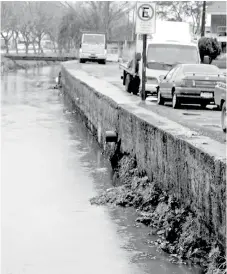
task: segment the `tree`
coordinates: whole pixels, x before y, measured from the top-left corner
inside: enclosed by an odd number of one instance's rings
[[[31,43],[36,54],[36,45],[38,45],[39,52],[42,52],[42,47],[41,43],[44,36],[48,34],[56,33],[59,24],[59,20],[62,16],[62,12],[66,11],[66,7],[63,11],[61,3],[60,2],[34,1],[18,1],[13,2],[2,2],[1,17],[1,25],[2,23],[1,35],[4,39],[6,44],[7,54],[9,51],[9,42],[12,37],[17,53],[17,42],[20,36],[24,37],[23,38],[23,42],[26,48],[26,53],[28,53],[28,48]]]
[[[11,2],[11,6],[12,10],[11,9],[13,16],[11,22],[12,35],[13,41],[13,45],[16,50],[16,53],[18,53],[18,41],[20,29],[19,28],[19,18],[17,14],[17,11],[20,7],[20,3],[18,2]]]
[[[117,1],[86,1],[88,2],[77,3],[73,4],[68,2],[66,4],[71,10],[75,15],[80,22],[83,27],[95,31],[104,31],[107,35],[107,40],[111,39],[112,34],[112,30],[115,26],[116,23],[127,15],[128,12],[134,8],[134,4],[126,1],[115,2]]]
[[[54,51],[56,54],[57,50],[56,46],[58,41],[58,36],[60,25],[61,19],[55,16],[54,16],[50,23],[46,26],[46,33],[49,37],[52,43],[54,48]]]
[[[6,50],[7,55],[9,52],[9,42],[13,34],[13,25],[14,17],[12,5],[12,2],[7,2],[3,1],[1,4],[1,35],[5,42]]]
[[[160,18],[167,20],[174,21],[178,21],[182,22],[186,20],[187,18],[191,18],[193,22],[193,33],[197,33],[199,29],[201,16],[202,3],[204,2],[200,1],[160,1],[158,2],[157,3],[157,13]]]
[[[91,18],[93,19],[93,23],[96,27],[97,30],[104,31],[106,32],[108,41],[110,39],[112,34],[111,30],[117,22],[125,16],[125,15],[135,6],[130,3],[126,1],[117,2],[113,1],[89,1],[88,4],[89,13],[91,14]],[[100,16],[101,13],[104,16]]]
[[[51,11],[53,11],[52,14],[51,21],[50,19],[48,25],[46,25],[45,30],[46,33],[49,37],[53,44],[54,50],[54,52],[57,52],[57,48],[56,48],[58,40],[58,36],[61,22],[62,18],[66,15],[69,10],[69,7],[64,6],[61,2],[52,2],[51,1],[52,5]],[[54,3],[54,5],[52,4]]]
[[[200,55],[201,61],[203,64],[204,58],[204,56],[209,56],[210,60],[210,65],[214,59],[216,59],[217,56],[220,55],[221,51],[221,48],[216,38],[201,37],[198,42],[198,44]]]
[[[31,31],[31,40],[33,47],[34,53],[36,53],[36,44],[38,44],[38,52],[40,53],[44,52],[43,51],[41,44],[42,38],[44,37],[45,33],[45,27],[48,22],[48,17],[46,16],[45,5],[46,7],[46,2],[38,2],[34,1],[28,3],[29,7],[29,12],[31,13],[32,19],[32,23],[31,21],[32,26]]]
[[[188,2],[187,8],[185,12],[185,13],[187,17],[192,19],[193,23],[193,32],[194,34],[198,34],[200,31],[200,26],[202,10],[203,2],[201,1],[196,1],[192,2]]]
[[[60,7],[58,6],[58,2],[36,1],[30,1],[29,4],[29,8],[32,18],[32,32],[31,39],[33,44],[34,52],[35,50],[35,46],[37,43],[39,53],[43,53],[43,51],[41,43],[43,39],[46,34],[50,33],[50,24],[52,27],[52,31],[53,29],[53,23],[55,24],[56,23],[54,19],[57,18],[58,12]]]
[[[176,21],[180,21],[180,22],[184,21],[189,18],[192,19],[193,25],[193,33],[196,34],[200,32],[200,26],[202,11],[203,1],[157,1],[156,4],[157,15],[162,19],[167,20]],[[212,4],[212,2],[208,0],[207,5],[207,6]]]
[[[156,11],[158,16],[163,19],[168,20],[174,21],[178,21],[182,22],[184,19],[185,11],[187,8],[187,3],[189,2],[185,1],[180,2],[178,1],[159,1],[157,2],[156,3]]]
[[[23,43],[25,44],[25,50],[26,54],[28,54],[28,50],[30,43],[31,45],[33,40],[32,33],[34,25],[33,19],[32,15],[30,11],[30,6],[29,2],[21,1],[22,2],[18,2],[17,10],[16,11],[18,23],[18,27],[21,35],[23,39]]]
[[[68,52],[69,52],[71,47],[75,47],[79,46],[80,40],[80,29],[85,27],[84,26],[84,25],[80,18],[71,10],[66,14],[64,15],[62,19],[59,28],[58,41],[59,47],[62,49],[60,50],[64,49]]]

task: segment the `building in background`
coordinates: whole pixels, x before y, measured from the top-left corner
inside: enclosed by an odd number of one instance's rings
[[[214,2],[214,0],[212,3],[207,6],[207,16],[210,16],[210,33],[206,33],[206,36],[216,37],[217,39],[221,45],[223,53],[224,52],[226,52],[226,44],[227,40],[226,33],[226,18],[227,12],[226,7],[227,9],[226,1],[218,1]]]

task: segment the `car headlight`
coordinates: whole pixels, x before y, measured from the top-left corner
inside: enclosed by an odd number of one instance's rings
[[[162,76],[161,74],[159,77],[159,82],[162,82],[164,78],[163,74]]]

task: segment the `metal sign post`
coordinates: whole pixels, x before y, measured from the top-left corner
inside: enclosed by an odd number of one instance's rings
[[[155,5],[154,3],[146,2],[140,2],[138,3],[137,4],[137,12],[136,29],[136,33],[138,34],[142,34],[143,38],[143,42],[142,61],[142,84],[141,97],[142,101],[145,101],[146,97],[146,58],[147,38],[147,34],[153,34],[155,31]]]
[[[143,44],[142,61],[142,84],[141,97],[142,101],[145,101],[146,99],[146,55],[147,39],[147,35],[145,34],[143,34]]]

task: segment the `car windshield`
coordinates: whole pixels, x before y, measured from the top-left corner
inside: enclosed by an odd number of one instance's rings
[[[147,59],[147,63],[149,68],[153,68],[152,62],[153,63],[160,63],[169,65],[173,65],[181,63],[198,64],[199,64],[199,57],[197,49],[195,46],[180,45],[170,44],[150,44],[148,47]]]
[[[83,43],[92,44],[104,44],[105,42],[105,40],[104,35],[103,35],[88,34],[84,35],[83,39]]]
[[[183,73],[187,73],[202,74],[220,74],[220,69],[219,71],[218,67],[211,65],[206,65],[200,64],[202,65],[187,65],[183,66]]]

